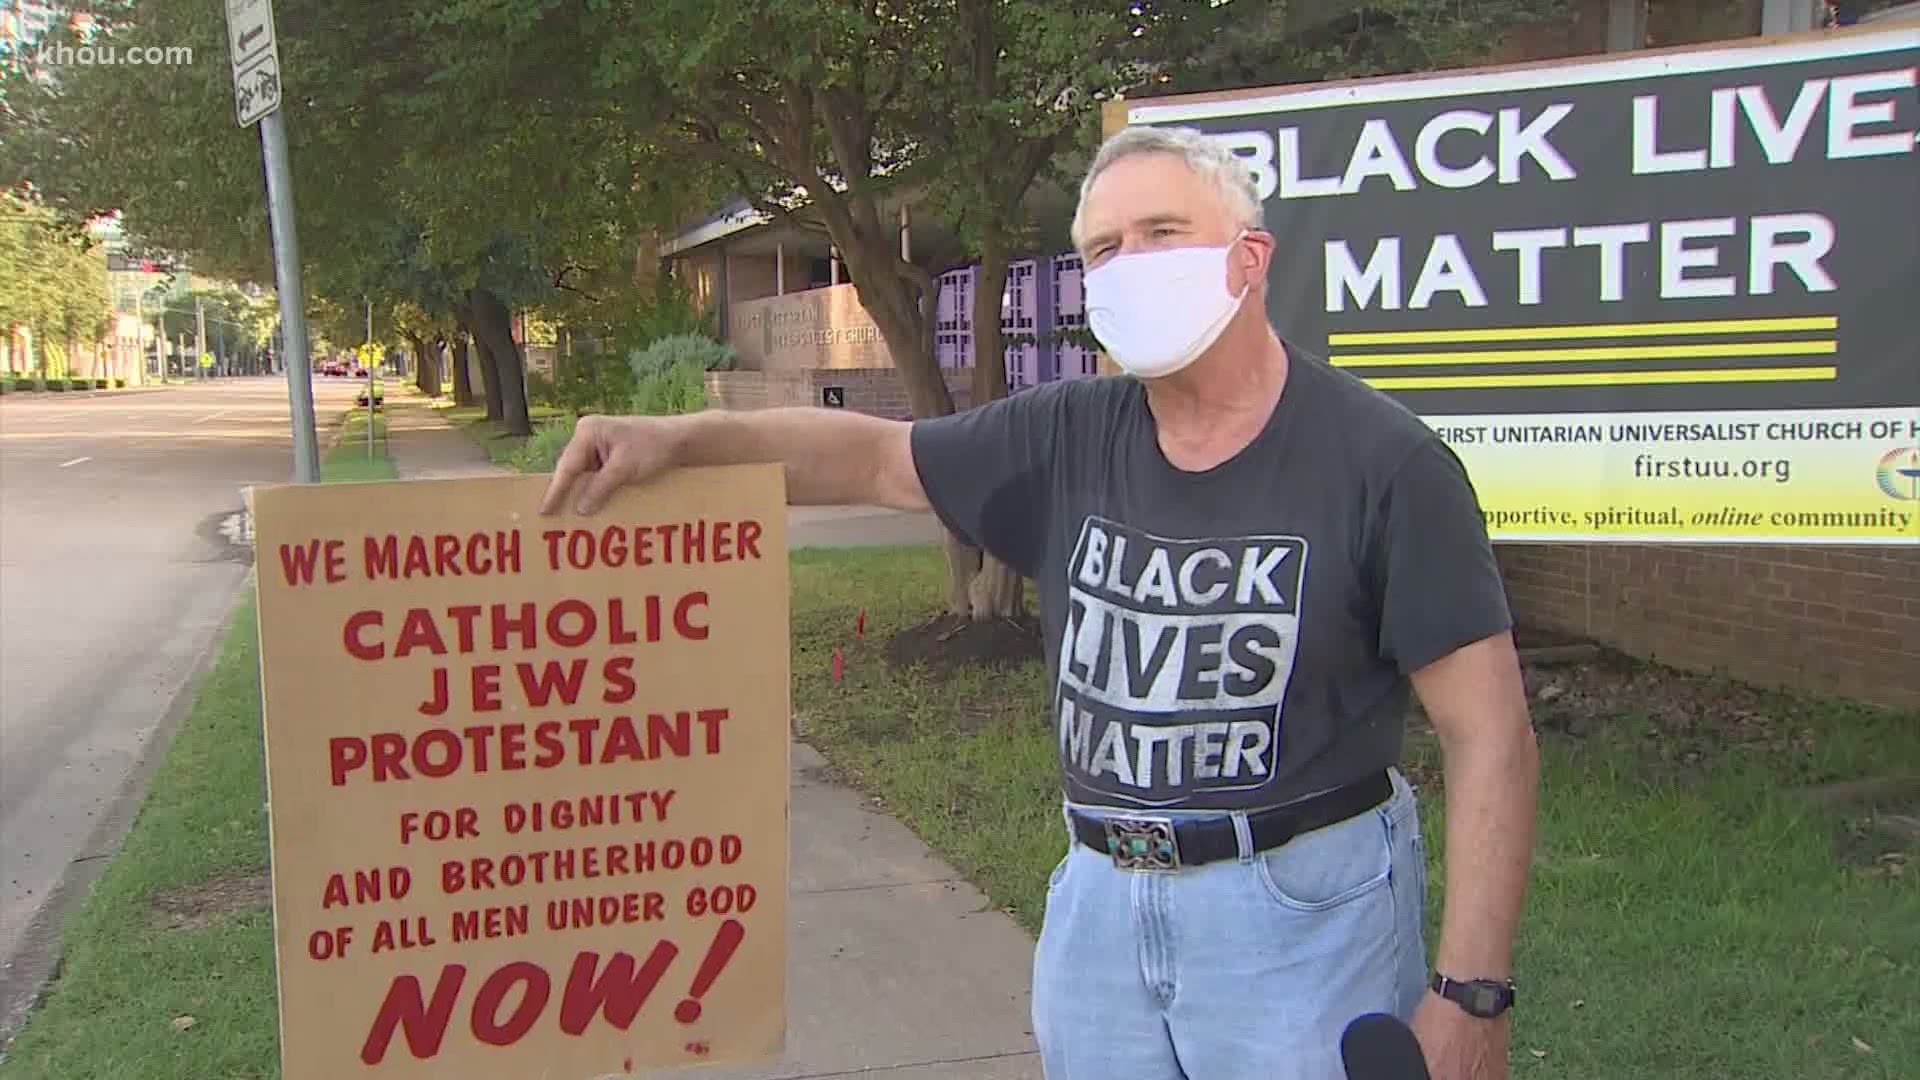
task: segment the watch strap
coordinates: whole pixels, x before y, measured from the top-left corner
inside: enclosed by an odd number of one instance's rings
[[[1500,980],[1456,980],[1436,971],[1430,985],[1432,990],[1440,996],[1457,1004],[1471,1015],[1483,1018],[1494,1018],[1514,1005],[1517,999],[1516,986],[1511,978]]]

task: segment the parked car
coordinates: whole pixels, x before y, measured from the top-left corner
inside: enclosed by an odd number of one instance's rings
[[[323,365],[321,372],[322,376],[337,377],[347,375],[347,370],[346,365],[337,361],[330,361]]]

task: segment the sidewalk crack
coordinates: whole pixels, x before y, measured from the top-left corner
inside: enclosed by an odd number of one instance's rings
[[[884,882],[826,888],[794,890],[789,894],[794,896],[813,895],[821,895],[902,888],[924,885],[956,883],[961,879],[955,877],[898,882]]]

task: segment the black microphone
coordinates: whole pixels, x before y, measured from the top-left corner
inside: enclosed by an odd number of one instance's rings
[[[1430,1080],[1430,1074],[1422,1051],[1410,1028],[1393,1016],[1381,1013],[1370,1013],[1357,1018],[1347,1026],[1340,1042],[1341,1055],[1347,1080]]]

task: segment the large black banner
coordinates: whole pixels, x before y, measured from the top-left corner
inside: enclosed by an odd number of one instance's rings
[[[1469,464],[1497,535],[1509,538],[1678,539],[1920,543],[1920,67],[1920,27],[1511,68],[1130,103],[1128,122],[1196,127],[1230,144],[1253,169],[1279,249],[1268,301],[1282,334],[1399,398],[1440,430]]]

